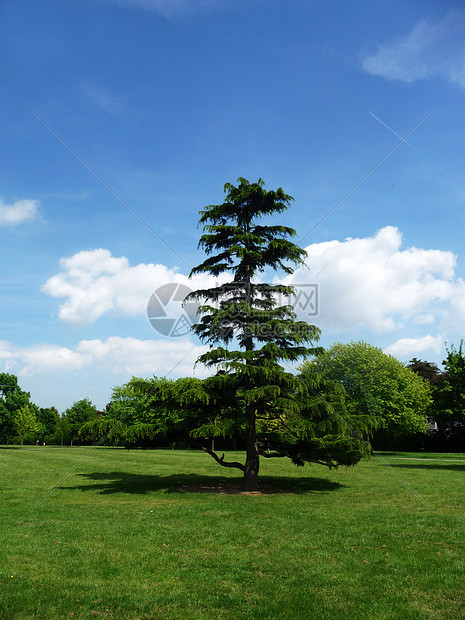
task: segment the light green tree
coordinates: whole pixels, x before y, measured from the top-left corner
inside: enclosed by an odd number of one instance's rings
[[[35,413],[30,409],[28,405],[25,405],[15,412],[14,423],[14,428],[15,430],[21,438],[21,450],[23,447],[24,439],[25,435],[29,432],[35,432],[37,429],[37,422]]]
[[[300,369],[303,376],[317,376],[324,380],[335,381],[344,388],[346,395],[346,406],[352,419],[368,440],[372,437],[375,432],[381,429],[395,436],[407,435],[419,432],[425,432],[427,428],[427,415],[431,400],[429,385],[421,378],[395,358],[384,353],[381,349],[360,341],[347,344],[336,343],[320,354],[312,361],[305,362]]]

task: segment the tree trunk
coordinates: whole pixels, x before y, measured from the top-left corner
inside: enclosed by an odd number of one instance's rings
[[[256,439],[255,416],[255,411],[252,411],[247,412],[246,455],[246,459],[244,473],[244,491],[258,491],[259,456]]]
[[[369,435],[367,434],[366,438],[366,442],[368,446],[368,459],[370,463],[372,459],[372,450],[371,439]]]
[[[254,405],[246,404],[246,412],[245,410],[247,424],[246,439],[246,459],[244,473],[244,491],[258,491],[259,456],[256,435],[256,418]],[[251,285],[250,267],[248,264],[245,286],[245,299],[248,306],[248,314],[249,314],[253,304]],[[249,334],[245,340],[245,350],[249,352],[254,348],[252,336]],[[249,222],[246,223],[245,231],[248,236],[249,230]]]

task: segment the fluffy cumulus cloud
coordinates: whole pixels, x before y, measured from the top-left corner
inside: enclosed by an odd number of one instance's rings
[[[425,351],[430,351],[437,354],[441,352],[444,346],[445,338],[444,334],[440,334],[435,337],[428,335],[417,338],[403,338],[385,348],[385,352],[398,358],[405,359],[415,356]]]
[[[463,334],[465,330],[465,282],[459,278],[455,284],[452,296],[448,307],[444,314],[443,323],[446,328],[461,332]]]
[[[159,264],[142,264],[131,266],[126,257],[113,257],[110,251],[105,249],[98,249],[90,251],[83,251],[60,261],[61,272],[48,280],[42,288],[43,292],[53,297],[65,299],[59,310],[59,318],[67,323],[77,325],[86,325],[94,322],[106,313],[111,311],[124,316],[136,316],[145,313],[148,301],[153,291],[164,285],[172,283],[183,284],[191,289],[205,288],[216,284],[217,280],[207,276],[197,276],[191,279],[175,270]]]
[[[313,321],[324,329],[339,332],[361,328],[382,332],[401,327],[405,321],[423,324],[432,322],[443,314],[445,305],[454,297],[456,289],[454,279],[455,256],[450,252],[412,248],[402,249],[402,236],[397,228],[388,226],[382,229],[373,237],[329,242],[311,245],[306,248],[308,268],[300,268],[291,276],[286,278],[286,283],[292,284],[303,291],[311,283],[318,285],[318,315]],[[301,319],[307,318],[305,304],[297,304],[296,308]]]
[[[465,41],[463,34],[465,23],[465,14],[454,12],[439,21],[423,20],[417,24],[409,33],[392,41],[379,44],[377,50],[373,53],[364,55],[361,60],[363,69],[373,75],[381,76],[389,79],[410,82],[435,77],[442,77],[465,88]]]
[[[17,225],[31,220],[36,217],[38,210],[38,201],[26,199],[19,200],[11,204],[7,204],[0,199],[0,225],[8,226]]]
[[[83,355],[79,352],[61,346],[50,344],[43,344],[29,348],[21,348],[13,351],[15,361],[20,364],[19,376],[31,376],[40,373],[67,370],[81,370],[92,362],[91,357]]]
[[[98,340],[89,340],[81,341],[77,348],[79,354],[91,360],[93,364],[111,367],[112,372],[121,373],[128,375],[149,375],[154,374],[166,376],[187,376],[192,375],[194,364],[198,357],[208,349],[204,346],[195,345],[187,339],[167,340],[142,340],[131,338],[111,337],[104,341]]]
[[[293,275],[285,278],[283,282],[296,286],[297,296],[290,300],[301,319],[315,323],[326,331],[337,333],[363,328],[377,332],[391,331],[406,324],[431,326],[441,323],[447,327],[464,326],[465,306],[465,284],[454,276],[456,257],[450,252],[428,249],[402,248],[402,235],[397,228],[388,226],[377,232],[373,237],[337,240],[311,245],[306,248],[308,254],[307,267],[298,269]],[[107,314],[130,317],[145,316],[152,293],[169,284],[183,285],[192,290],[210,287],[228,279],[225,275],[221,280],[203,275],[192,278],[160,264],[139,264],[132,267],[126,257],[114,257],[108,249],[99,249],[77,253],[60,261],[61,271],[46,282],[42,289],[46,294],[62,300],[59,310],[59,319],[76,326],[91,324]],[[180,314],[180,301],[172,313],[166,308],[168,316]]]
[[[128,378],[133,375],[142,376],[158,375],[175,377],[192,375],[194,364],[199,355],[205,351],[206,347],[194,344],[187,339],[169,340],[141,340],[133,338],[111,337],[105,340],[83,340],[73,349],[52,344],[43,344],[27,348],[16,347],[6,341],[0,341],[0,367],[5,372],[12,372],[23,378],[66,371],[76,372],[87,369],[101,370],[110,375],[122,375]]]

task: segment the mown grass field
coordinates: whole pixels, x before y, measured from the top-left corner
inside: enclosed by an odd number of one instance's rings
[[[33,447],[0,449],[0,618],[215,618],[358,619],[465,618],[465,455],[429,455],[391,454],[360,463],[356,468],[331,471],[319,466],[299,468],[280,460],[262,462],[262,482],[291,492],[255,496],[180,492],[180,485],[206,484],[236,476],[234,471],[222,469],[207,455],[197,452],[165,451],[130,451],[99,447],[85,457],[90,448]]]

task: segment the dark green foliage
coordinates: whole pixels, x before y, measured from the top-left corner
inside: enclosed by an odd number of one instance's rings
[[[341,465],[352,466],[360,460],[361,452],[360,442],[357,438],[345,437],[341,435],[328,435],[305,439],[298,439],[294,433],[283,433],[279,435],[263,435],[260,439],[261,455],[268,458],[288,456],[295,465],[302,466],[307,462],[321,464],[331,468]]]
[[[225,184],[226,200],[222,205],[211,205],[201,211],[200,223],[205,228],[198,244],[210,257],[192,270],[191,274],[208,273],[217,276],[225,272],[232,273],[234,278],[225,285],[193,293],[192,298],[206,301],[198,310],[202,320],[193,329],[201,339],[209,344],[228,343],[235,337],[242,349],[251,350],[258,343],[273,343],[275,347],[269,347],[270,354],[275,357],[277,348],[281,348],[280,357],[274,359],[295,360],[307,352],[306,343],[318,340],[320,330],[303,322],[298,322],[291,306],[277,306],[276,296],[292,295],[293,287],[255,282],[254,278],[267,268],[280,269],[290,274],[294,267],[304,263],[305,251],[286,238],[295,236],[295,231],[287,226],[257,224],[258,219],[285,211],[293,199],[280,188],[275,191],[266,191],[262,180],[252,184],[240,177],[238,188],[229,183]],[[201,358],[202,363],[218,365],[216,349]],[[235,352],[224,351],[227,358],[232,360]]]
[[[449,449],[463,449],[465,444],[465,354],[463,350],[463,340],[457,349],[453,344],[447,351],[447,356],[443,363],[445,370],[433,392],[434,402],[432,412],[435,421],[437,422],[441,439],[450,443]]]
[[[208,367],[218,368],[216,376],[205,381],[203,386],[209,405],[208,420],[193,432],[199,434],[233,430],[246,436],[246,464],[227,463],[210,449],[211,455],[224,466],[235,466],[244,472],[245,487],[251,491],[258,487],[259,456],[288,456],[297,462],[314,460],[336,466],[340,461],[338,451],[333,449],[333,438],[326,441],[320,437],[316,457],[309,444],[311,423],[305,425],[303,415],[307,389],[301,380],[281,366],[317,352],[311,345],[319,339],[320,331],[314,326],[298,320],[291,305],[278,305],[277,298],[292,295],[294,288],[257,282],[257,277],[268,268],[281,270],[288,274],[304,262],[305,252],[290,240],[296,234],[293,229],[280,225],[269,225],[259,222],[262,218],[282,213],[293,199],[282,190],[266,191],[262,179],[253,184],[240,177],[238,187],[225,184],[226,200],[222,205],[210,205],[200,212],[203,231],[199,245],[209,257],[190,274],[206,273],[217,276],[226,272],[233,276],[227,284],[192,293],[190,298],[203,302],[199,309],[200,321],[192,328],[202,341],[214,347],[197,360]],[[235,342],[240,350],[230,350],[226,346]],[[296,419],[300,420],[296,429],[290,428]],[[361,453],[349,460],[356,463]],[[325,445],[329,448],[324,456]]]
[[[354,465],[360,459],[362,447],[356,436],[349,436],[352,431],[347,413],[340,401],[342,395],[335,384],[332,393],[323,396],[314,392],[299,378],[289,373],[287,377],[293,398],[286,399],[280,395],[286,390],[282,383],[279,390],[273,385],[262,386],[257,391],[268,395],[268,400],[275,398],[273,409],[270,403],[265,415],[256,415],[256,438],[258,454],[266,458],[289,457],[296,465],[302,465],[306,462],[325,464],[331,468],[340,465]],[[208,440],[216,438],[244,438],[247,430],[247,422],[244,416],[245,402],[230,375],[221,372],[204,380],[195,378],[183,378],[176,381],[145,380],[141,379],[132,381],[135,391],[143,398],[149,397],[155,403],[166,427],[191,437],[190,445],[196,445],[210,452]],[[236,462],[233,466],[244,471],[244,465]],[[228,462],[220,459],[223,466],[229,466]]]
[[[71,426],[66,417],[65,414],[58,419],[53,436],[51,438],[51,443],[58,443],[62,445],[67,441],[72,441],[71,432]]]
[[[31,405],[30,400],[30,394],[24,391],[19,387],[17,378],[14,374],[0,373],[0,443],[7,443],[15,437],[16,433],[14,427],[14,420],[16,412],[24,406]]]
[[[80,439],[80,429],[85,423],[94,418],[97,412],[96,408],[88,398],[85,398],[77,401],[69,408],[64,413],[63,417],[66,421],[66,430],[72,444],[75,440]]]
[[[437,365],[431,362],[420,360],[414,357],[409,362],[406,366],[408,368],[427,381],[432,385],[437,385],[441,378],[442,372],[437,366]]]
[[[36,415],[38,424],[42,426],[44,436],[51,436],[55,433],[57,424],[60,418],[57,409],[54,407],[47,408],[39,408]]]

